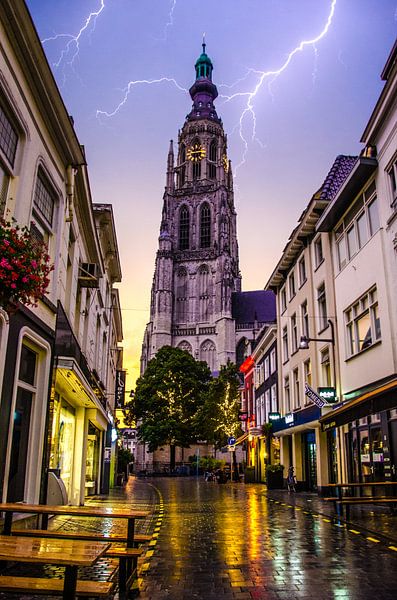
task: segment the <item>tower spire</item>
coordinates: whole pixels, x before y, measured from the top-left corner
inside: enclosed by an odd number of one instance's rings
[[[202,46],[203,54],[206,54],[206,47],[205,36],[205,32],[203,33],[203,37]]]
[[[212,81],[213,64],[210,58],[206,53],[206,48],[205,33],[203,33],[202,49],[202,53],[197,60],[195,64],[196,75],[196,79],[189,91],[193,102],[192,110],[188,116],[188,120],[206,119],[210,119],[220,123],[213,102],[219,94],[215,85]]]

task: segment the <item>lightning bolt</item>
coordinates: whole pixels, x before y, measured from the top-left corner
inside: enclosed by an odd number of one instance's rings
[[[143,84],[147,84],[148,85],[164,83],[165,82],[172,83],[177,89],[186,93],[189,91],[180,85],[174,78],[165,77],[161,77],[161,78],[149,80],[140,80],[130,81],[124,89],[123,87],[124,96],[118,105],[113,111],[109,112],[101,110],[97,110],[96,113],[97,119],[101,116],[110,117],[108,118],[115,116],[119,111],[126,103],[130,93],[131,89],[135,86]]]
[[[270,78],[272,82],[283,73],[288,67],[295,55],[301,52],[308,46],[316,48],[316,43],[320,41],[327,33],[331,25],[335,10],[337,0],[332,0],[327,20],[321,32],[313,39],[301,41],[288,55],[283,64],[277,70],[261,71],[251,71],[259,74],[258,80],[252,91],[242,92],[237,92],[231,95],[222,95],[218,96],[225,99],[225,102],[229,102],[237,98],[246,98],[246,104],[241,114],[239,121],[239,134],[244,146],[242,159],[234,170],[234,177],[239,169],[245,163],[249,147],[249,143],[243,132],[244,124],[247,118],[251,117],[251,141],[256,140],[256,116],[253,103],[255,98],[266,80]]]
[[[58,34],[41,40],[43,44],[63,38],[68,38],[65,48],[61,52],[59,59],[52,65],[58,69],[65,60],[69,66],[73,66],[75,60],[79,53],[80,47],[80,40],[82,36],[91,25],[90,35],[95,31],[97,19],[104,9],[105,7],[105,0],[100,0],[100,6],[98,10],[92,12],[87,16],[84,24],[76,35],[64,33]],[[71,55],[70,61],[66,61],[66,58]]]
[[[164,27],[164,32],[163,39],[164,41],[168,38],[167,37],[168,28],[172,27],[174,22],[173,17],[174,12],[177,2],[177,0],[171,0],[171,5],[168,17],[168,22],[166,23]]]

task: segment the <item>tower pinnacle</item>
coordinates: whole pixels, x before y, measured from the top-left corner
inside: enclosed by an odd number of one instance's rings
[[[196,81],[189,90],[193,103],[192,110],[188,116],[188,120],[209,119],[219,122],[220,120],[218,117],[213,103],[218,95],[217,89],[212,80],[213,64],[206,52],[205,34],[203,34],[202,53],[197,60],[195,64],[196,76]]]

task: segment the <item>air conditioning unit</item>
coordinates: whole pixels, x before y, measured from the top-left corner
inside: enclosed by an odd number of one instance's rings
[[[79,273],[78,280],[81,287],[95,288],[99,287],[99,265],[95,263],[81,263],[79,267]]]

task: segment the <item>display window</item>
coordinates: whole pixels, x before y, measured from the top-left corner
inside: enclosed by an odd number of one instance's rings
[[[51,445],[50,464],[50,469],[56,469],[60,478],[64,482],[69,498],[71,497],[75,438],[75,411],[59,394],[55,393],[53,415],[53,421]]]
[[[87,495],[95,494],[98,482],[99,468],[100,442],[100,432],[90,421],[88,429],[87,449],[86,466],[86,481],[85,486]]]

